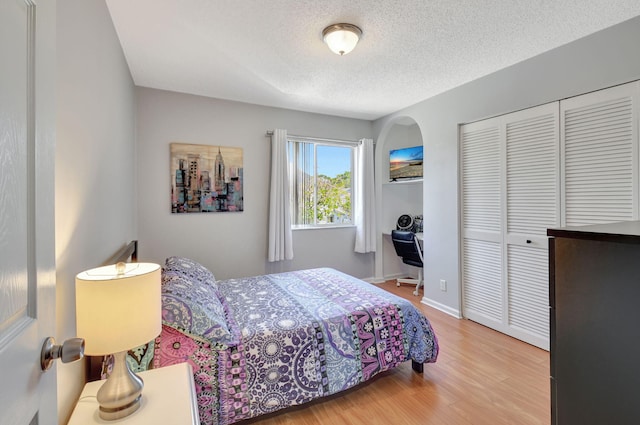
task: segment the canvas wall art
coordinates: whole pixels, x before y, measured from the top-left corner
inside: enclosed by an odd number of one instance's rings
[[[171,189],[171,213],[243,212],[243,148],[179,143],[170,143]]]

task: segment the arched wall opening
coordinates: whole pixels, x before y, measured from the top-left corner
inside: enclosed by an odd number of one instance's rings
[[[389,121],[381,130],[377,140],[375,151],[376,204],[378,237],[375,259],[375,282],[381,282],[399,277],[417,276],[417,269],[406,265],[397,257],[390,238],[390,231],[396,227],[397,218],[403,214],[422,215],[423,205],[423,186],[422,179],[416,179],[397,181],[391,181],[389,171],[390,167],[389,152],[394,149],[416,146],[424,146],[422,132],[418,124],[411,116],[398,116]]]

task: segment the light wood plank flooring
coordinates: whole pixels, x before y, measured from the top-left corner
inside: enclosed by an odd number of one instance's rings
[[[283,425],[287,424],[306,425],[334,424],[371,425],[441,425],[549,425],[550,419],[549,353],[468,320],[460,320],[420,303],[421,296],[412,296],[412,286],[404,285],[397,289],[394,280],[381,285],[385,289],[411,300],[431,320],[440,344],[440,353],[436,364],[425,364],[423,375],[413,372],[409,362],[351,390],[299,407],[292,408],[243,423],[257,425]]]

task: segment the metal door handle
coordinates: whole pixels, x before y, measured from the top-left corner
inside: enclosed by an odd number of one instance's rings
[[[56,341],[53,337],[49,337],[44,340],[41,352],[41,367],[42,371],[48,370],[52,365],[54,360],[59,358],[64,363],[72,362],[83,358],[84,354],[84,347],[85,341],[81,338],[72,338],[67,340],[61,345],[56,345]]]

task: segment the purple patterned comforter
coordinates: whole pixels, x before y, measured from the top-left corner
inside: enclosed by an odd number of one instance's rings
[[[437,339],[428,321],[410,302],[360,280],[332,269],[323,268],[245,278],[217,281],[218,291],[226,312],[230,339],[222,343],[187,335],[167,326],[155,342],[154,367],[188,361],[193,367],[202,424],[228,424],[306,402],[350,388],[408,360],[424,363],[435,362],[438,352]]]

